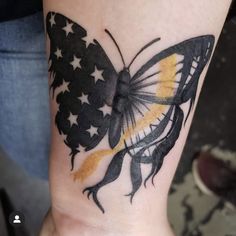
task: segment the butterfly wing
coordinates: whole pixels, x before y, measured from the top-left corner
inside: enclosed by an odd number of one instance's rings
[[[131,80],[131,86],[133,91],[139,93],[138,98],[148,103],[156,102],[160,104],[180,104],[187,101],[188,99],[192,98],[200,75],[211,55],[214,44],[214,36],[210,35],[205,35],[184,41],[165,50],[155,55],[142,66],[134,75]],[[159,92],[152,95],[146,93],[146,90],[158,84],[160,85]]]
[[[124,114],[125,128],[123,135],[123,139],[132,159],[130,169],[131,174],[132,190],[128,195],[132,198],[141,185],[142,181],[141,164],[151,164],[151,171],[145,179],[144,185],[150,177],[154,178],[163,164],[164,157],[169,153],[178,138],[184,119],[184,114],[180,106],[182,104],[189,101],[189,111],[190,111],[195,99],[199,78],[212,53],[214,42],[214,37],[210,35],[206,35],[190,39],[173,46],[155,55],[142,66],[132,77],[130,83],[130,95],[127,110]],[[190,113],[188,112],[186,119]]]
[[[113,96],[112,91],[115,91],[116,80],[118,75],[109,59],[103,49],[95,39],[90,42],[86,30],[76,23],[61,14],[53,12],[48,12],[46,19],[46,23],[47,31],[50,41],[49,69],[51,80],[51,89],[59,106],[56,116],[55,121],[60,134],[64,135],[64,141],[71,151],[72,160],[77,153],[83,150],[87,151],[95,147],[101,140],[107,132],[110,120],[110,114]]]
[[[128,146],[138,143],[145,137],[164,119],[171,108],[176,105],[180,105],[190,100],[190,110],[195,99],[199,78],[202,71],[209,59],[214,45],[214,37],[210,35],[206,35],[190,39],[173,46],[155,55],[142,66],[133,76],[130,83],[130,93],[127,111],[124,116],[125,129],[128,130],[130,138]],[[171,120],[171,116],[167,119]]]

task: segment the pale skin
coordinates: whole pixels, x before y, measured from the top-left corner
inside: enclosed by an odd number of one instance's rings
[[[92,201],[88,200],[82,192],[84,188],[96,183],[103,175],[110,161],[109,157],[103,159],[96,172],[83,182],[73,180],[73,176],[70,170],[69,149],[64,143],[56,128],[54,120],[58,107],[56,100],[51,99],[51,118],[52,136],[50,160],[50,185],[52,201],[52,206],[43,226],[41,236],[52,236],[97,235],[148,236],[161,235],[165,236],[174,235],[169,225],[167,217],[167,200],[169,188],[182,152],[194,112],[192,110],[186,125],[182,127],[179,137],[175,145],[165,158],[163,166],[160,171],[154,179],[155,187],[148,181],[146,189],[142,186],[136,194],[132,204],[124,195],[130,188],[127,178],[129,174],[129,162],[126,158],[119,180],[102,188],[98,195],[107,210],[105,214],[101,213]],[[190,38],[208,34],[214,35],[217,41],[226,17],[231,0],[198,0],[183,0],[179,1],[169,0],[147,1],[141,0],[133,1],[129,0],[115,1],[72,0],[62,1],[44,0],[44,15],[49,11],[59,12],[85,28],[100,43],[118,72],[123,68],[120,57],[110,38],[104,32],[105,27],[112,32],[118,42],[126,62],[128,63],[142,46],[154,38],[161,37],[156,47],[159,51]],[[77,153],[75,161],[75,171],[79,168],[86,157],[85,153]],[[198,97],[207,70],[206,66],[199,80],[197,93]],[[106,135],[96,149],[109,149]],[[186,114],[187,110],[184,104],[182,108]],[[145,59],[140,58],[141,64],[145,63]],[[49,41],[47,37],[47,46],[49,51]],[[147,58],[151,51],[146,51]]]

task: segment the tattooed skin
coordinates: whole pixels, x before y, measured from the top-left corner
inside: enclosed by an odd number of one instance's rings
[[[150,179],[153,183],[155,177],[162,165],[165,157],[173,147],[178,137],[183,124],[187,119],[195,100],[199,77],[210,57],[214,46],[214,35],[205,35],[189,39],[157,53],[139,68],[134,74],[130,74],[130,69],[137,57],[142,57],[142,52],[161,39],[157,38],[142,47],[127,66],[117,43],[109,31],[105,30],[119,52],[124,66],[120,72],[116,71],[112,63],[97,40],[91,38],[88,32],[78,24],[58,13],[49,12],[46,18],[47,31],[50,41],[49,73],[52,80],[51,89],[59,106],[56,116],[55,122],[60,134],[64,139],[64,143],[70,148],[71,166],[73,171],[76,154],[81,153],[87,156],[84,162],[74,173],[74,179],[82,181],[93,174],[100,162],[107,156],[112,158],[104,176],[97,184],[84,189],[100,209],[104,214],[104,209],[97,196],[100,188],[116,180],[120,174],[125,156],[130,156],[131,160],[130,171],[130,178],[132,185],[131,191],[127,195],[131,202],[138,189]],[[100,142],[107,133],[110,149],[93,150]],[[142,176],[141,169],[142,165],[151,165],[150,173],[146,177]],[[189,110],[185,116],[180,104],[188,102]]]

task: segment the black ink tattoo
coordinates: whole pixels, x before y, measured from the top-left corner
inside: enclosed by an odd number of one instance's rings
[[[98,41],[92,39],[84,28],[59,13],[49,12],[46,21],[47,31],[50,41],[49,71],[52,79],[51,88],[53,95],[59,105],[55,120],[59,133],[63,135],[65,144],[71,149],[71,166],[73,171],[76,153],[88,152],[95,148],[107,133],[111,152],[104,150],[98,151],[90,155],[94,158],[94,163],[87,163],[83,168],[83,173],[96,167],[96,163],[104,155],[110,154],[113,156],[102,180],[95,185],[84,189],[92,199],[103,213],[104,209],[96,196],[100,188],[116,180],[120,175],[124,157],[127,155],[131,157],[130,173],[132,186],[131,192],[126,195],[132,200],[142,183],[146,186],[147,181],[151,178],[152,182],[163,164],[164,158],[172,148],[178,138],[183,124],[187,119],[195,100],[199,77],[210,57],[214,46],[214,36],[210,35],[195,37],[163,50],[152,57],[135,73],[131,76],[130,69],[136,59],[144,50],[160,40],[159,38],[154,39],[142,48],[127,66],[117,43],[109,31],[105,30],[117,48],[121,57],[124,68],[118,73]],[[141,172],[142,165],[151,165],[150,174],[144,178]],[[185,117],[181,105],[188,102],[189,110]],[[79,174],[79,179],[87,177]]]

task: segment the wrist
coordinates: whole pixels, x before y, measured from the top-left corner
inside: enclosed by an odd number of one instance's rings
[[[162,179],[162,174],[165,175],[164,181],[158,181],[158,187],[154,187],[149,182],[146,187],[147,195],[145,191],[139,191],[131,205],[129,198],[124,196],[127,191],[125,176],[121,177],[120,181],[116,184],[103,189],[98,193],[98,198],[103,204],[105,211],[104,215],[100,210],[92,201],[88,200],[87,195],[82,193],[87,184],[82,184],[76,181],[71,181],[71,173],[66,169],[67,165],[63,163],[66,159],[60,157],[59,153],[55,153],[55,148],[52,157],[51,155],[50,181],[52,201],[52,216],[55,227],[55,236],[59,235],[62,236],[87,235],[106,236],[111,235],[134,236],[150,236],[154,235],[171,236],[173,235],[168,222],[166,214],[167,202],[168,186],[167,182],[171,182],[171,178],[167,178],[167,174],[163,172],[158,176]],[[91,177],[90,182],[94,181]],[[59,164],[60,168],[57,167]]]
[[[169,236],[173,236],[173,233],[171,229],[167,220],[162,220],[155,219],[155,224],[148,223],[146,217],[140,218],[140,216],[129,216],[125,219],[120,219],[120,216],[117,216],[117,220],[111,219],[111,223],[107,218],[103,220],[102,218],[96,223],[87,221],[89,219],[82,220],[73,215],[69,215],[56,208],[52,208],[52,216],[55,227],[53,236],[76,236],[80,235],[93,236],[93,235],[100,236],[152,236],[156,235]]]

